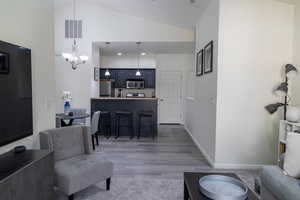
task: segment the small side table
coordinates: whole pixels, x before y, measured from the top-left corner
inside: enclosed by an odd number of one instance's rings
[[[184,175],[184,200],[211,200],[201,193],[199,187],[199,179],[205,176],[210,175],[223,175],[238,179],[238,180],[242,180],[235,174],[229,173],[193,173],[185,172]],[[248,196],[247,200],[259,200],[258,196],[251,190],[249,188],[248,192]]]

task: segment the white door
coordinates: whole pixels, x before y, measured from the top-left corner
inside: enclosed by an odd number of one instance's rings
[[[182,85],[183,79],[182,74],[181,72],[171,71],[160,71],[159,74],[158,89],[159,87],[159,117],[160,123],[164,124],[164,123],[168,124],[169,123],[182,123]]]

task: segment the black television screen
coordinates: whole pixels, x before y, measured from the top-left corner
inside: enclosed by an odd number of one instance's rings
[[[4,145],[22,138],[29,136],[33,134],[33,125],[32,102],[32,89],[31,66],[31,50],[26,48],[0,41],[0,111],[0,146]]]

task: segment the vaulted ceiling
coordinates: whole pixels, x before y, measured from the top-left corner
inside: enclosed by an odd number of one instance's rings
[[[201,15],[202,11],[206,6],[209,0],[95,0],[107,8],[113,9],[113,10],[138,17],[154,20],[159,22],[173,25],[185,28],[193,28],[197,21]]]

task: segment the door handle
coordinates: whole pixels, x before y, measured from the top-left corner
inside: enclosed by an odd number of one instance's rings
[[[163,100],[165,99],[160,99],[161,102],[165,101]]]

